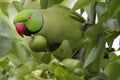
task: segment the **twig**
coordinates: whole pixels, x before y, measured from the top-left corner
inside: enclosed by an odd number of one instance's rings
[[[91,26],[95,24],[96,20],[96,8],[97,2],[95,2],[93,6],[93,20],[91,21],[89,21],[89,18],[87,22],[84,22],[84,26],[86,30],[87,29]],[[86,53],[87,48],[84,47],[77,53],[76,58],[83,61],[84,59],[84,57]]]
[[[97,2],[95,2],[93,6],[93,19],[92,23],[94,26],[96,19],[96,8]]]
[[[83,47],[78,53],[76,56],[76,58],[82,61],[84,61],[84,58],[87,48]]]

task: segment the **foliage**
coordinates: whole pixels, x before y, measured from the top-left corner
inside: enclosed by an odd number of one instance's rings
[[[58,48],[52,52],[48,50],[37,52],[32,51],[29,47],[29,42],[32,38],[26,36],[22,38],[17,34],[14,28],[11,18],[13,18],[14,12],[16,13],[24,9],[45,9],[52,6],[52,5],[59,4],[63,1],[66,1],[64,0],[11,0],[11,2],[8,0],[1,0],[0,3],[0,10],[1,8],[0,15],[0,80],[119,80],[120,78],[120,73],[119,69],[120,65],[120,57],[115,55],[115,50],[112,47],[113,42],[116,37],[119,36],[120,32],[120,8],[119,1],[117,0],[77,0],[72,9],[69,10],[68,13],[71,17],[73,17],[83,23],[84,31],[83,38],[77,42],[76,43],[76,49],[74,52],[70,47],[70,43],[66,40],[64,40]],[[84,20],[84,16],[81,15],[86,11],[88,18]],[[78,17],[75,13],[76,9],[80,12]],[[107,41],[108,46],[106,49],[105,45]],[[69,0],[67,1],[65,2],[69,2]],[[85,51],[81,50],[85,49]],[[117,50],[116,51],[119,51],[119,49]],[[95,18],[97,17],[98,19]]]

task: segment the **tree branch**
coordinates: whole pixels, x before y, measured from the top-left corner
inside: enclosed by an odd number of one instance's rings
[[[93,19],[92,24],[94,25],[96,21],[96,8],[97,2],[95,2],[93,6]]]
[[[93,6],[93,20],[91,21],[88,20],[87,22],[84,22],[84,26],[86,30],[87,29],[91,26],[95,24],[96,20],[96,8],[97,2],[95,2]],[[84,57],[86,53],[87,48],[84,47],[77,53],[76,58],[83,61],[84,59]]]

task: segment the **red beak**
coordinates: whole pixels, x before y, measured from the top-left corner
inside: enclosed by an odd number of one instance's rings
[[[19,22],[15,24],[16,29],[19,35],[23,37],[23,34],[25,30],[25,26],[24,23],[20,22]]]

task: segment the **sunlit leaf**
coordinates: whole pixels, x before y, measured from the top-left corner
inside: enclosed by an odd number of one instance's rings
[[[6,21],[1,18],[0,19],[0,57],[5,56],[10,50],[12,46],[13,37],[10,27]]]
[[[0,68],[1,68],[5,69],[8,65],[9,61],[8,58],[4,58],[6,59],[0,59]]]
[[[54,73],[58,80],[69,80],[70,76],[67,70],[59,66],[55,68]]]
[[[21,12],[19,11],[23,10],[22,4],[18,1],[14,1],[12,2],[18,12]]]
[[[58,66],[60,66],[59,62],[60,63],[56,58],[55,58],[51,60],[48,66],[50,70],[54,72],[55,68]]]

